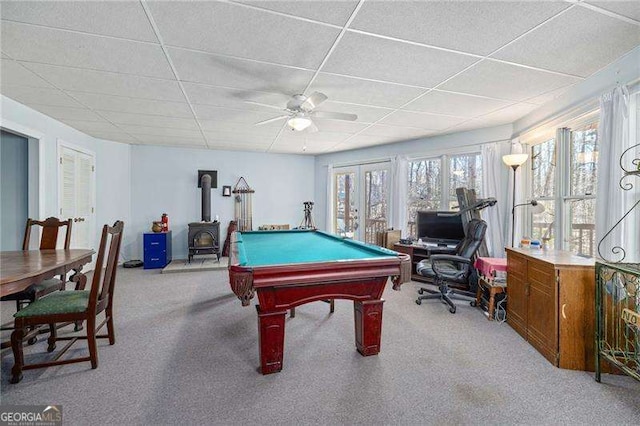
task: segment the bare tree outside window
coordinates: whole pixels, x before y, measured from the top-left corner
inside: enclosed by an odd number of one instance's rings
[[[408,182],[407,207],[408,235],[417,239],[415,224],[417,211],[424,210],[437,210],[440,208],[442,189],[442,174],[441,172],[442,162],[441,158],[412,161],[408,164]]]
[[[482,173],[482,167],[481,154],[468,154],[458,155],[450,157],[449,190],[449,210],[455,210],[458,203],[456,189],[462,187],[475,190],[476,196],[481,197]]]

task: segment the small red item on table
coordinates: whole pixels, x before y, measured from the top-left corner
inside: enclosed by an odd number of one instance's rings
[[[506,274],[507,268],[507,258],[498,258],[478,257],[473,266],[478,270],[480,277],[478,281],[478,285],[476,297],[476,306],[479,306],[482,298],[482,290],[485,288],[489,290],[489,297],[488,308],[489,320],[493,320],[495,309],[495,294],[506,293],[506,281],[497,281],[496,276]]]

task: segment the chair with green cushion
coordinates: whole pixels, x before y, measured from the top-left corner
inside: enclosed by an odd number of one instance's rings
[[[22,370],[40,368],[69,363],[90,361],[93,369],[98,367],[97,344],[96,338],[108,338],[110,346],[115,343],[112,309],[112,299],[124,222],[118,221],[111,227],[104,225],[91,286],[91,290],[79,290],[56,292],[34,301],[16,313],[11,341],[14,358],[11,383],[18,383],[22,378]],[[55,349],[57,340],[70,340],[52,362],[24,365],[23,341],[36,332],[39,325],[48,325],[50,332],[48,343],[48,353]],[[81,322],[86,321],[87,336],[70,336],[58,337],[56,323]],[[58,360],[78,339],[88,340],[89,356],[62,360]],[[98,314],[105,312],[105,319],[96,326]],[[97,333],[106,323],[107,335],[97,335]]]

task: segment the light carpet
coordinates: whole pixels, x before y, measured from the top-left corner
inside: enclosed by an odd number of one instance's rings
[[[23,381],[16,385],[7,384],[13,360],[11,349],[2,352],[2,404],[62,404],[65,424],[429,424],[640,424],[640,383],[626,376],[603,375],[603,383],[594,382],[593,373],[556,369],[507,325],[488,321],[481,311],[461,301],[454,316],[438,300],[415,305],[417,283],[407,283],[399,293],[386,288],[381,352],[378,356],[362,357],[355,350],[352,301],[336,301],[336,312],[330,315],[326,303],[312,303],[298,308],[296,318],[287,320],[283,372],[266,376],[259,374],[257,320],[254,306],[242,307],[229,288],[226,270],[167,275],[139,269],[119,269],[115,295],[116,345],[99,341],[99,368],[91,371],[89,362],[24,372]],[[48,357],[43,336],[40,342],[26,349],[27,359]],[[2,304],[2,318],[10,317],[12,304]],[[78,342],[73,355],[86,353],[86,343]]]

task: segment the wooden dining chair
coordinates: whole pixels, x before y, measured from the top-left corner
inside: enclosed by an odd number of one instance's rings
[[[108,338],[110,346],[115,343],[112,308],[113,304],[113,292],[116,279],[117,266],[124,224],[122,221],[118,221],[111,227],[104,225],[102,232],[98,254],[90,290],[76,290],[57,292],[36,300],[14,314],[15,322],[11,340],[14,359],[10,383],[18,383],[22,378],[22,371],[32,369],[64,364],[90,361],[93,370],[98,367],[97,338]],[[48,343],[48,352],[55,350],[57,340],[70,340],[52,361],[35,364],[24,365],[23,341],[29,338],[30,334],[37,333],[38,325],[48,325],[50,332]],[[80,322],[86,321],[86,336],[70,336],[58,337],[56,323]],[[79,339],[88,341],[89,356],[60,360],[61,356]],[[96,327],[97,315],[105,311],[105,319]],[[97,333],[106,323],[107,335],[97,335]]]
[[[61,228],[66,226],[66,231],[64,245],[64,249],[70,249],[72,225],[72,218],[62,222],[58,218],[50,217],[43,221],[39,221],[31,219],[27,220],[23,243],[22,250],[29,250],[31,235],[31,231],[34,226],[40,226],[42,229],[39,250],[57,249],[58,234]],[[39,298],[58,290],[64,290],[66,281],[66,276],[60,276],[60,278],[55,278],[32,284],[24,290],[10,295],[3,296],[0,301],[16,301],[16,310],[19,311],[26,305]],[[8,329],[4,327],[1,329]]]

